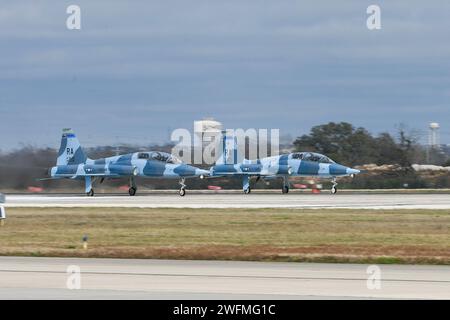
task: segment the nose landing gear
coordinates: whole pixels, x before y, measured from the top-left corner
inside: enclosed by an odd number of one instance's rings
[[[179,191],[179,195],[183,197],[184,195],[185,197],[186,192],[185,188],[186,190],[185,178],[182,178],[179,183],[181,186],[180,190]]]
[[[130,196],[135,196],[137,191],[137,189],[133,187],[130,187],[128,191]]]
[[[129,183],[130,187],[128,191],[129,195],[131,196],[135,196],[137,191],[137,188],[136,183],[134,177],[130,177],[130,181]]]
[[[337,192],[337,187],[338,183],[336,182],[336,178],[332,178],[334,179],[332,181],[333,185],[331,189],[331,194],[336,194]]]
[[[289,182],[288,177],[283,177],[283,183],[282,190],[282,194],[286,194],[289,193]]]

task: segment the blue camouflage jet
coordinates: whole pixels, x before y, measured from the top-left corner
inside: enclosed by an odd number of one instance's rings
[[[56,166],[49,169],[49,178],[41,180],[56,179],[85,179],[85,191],[88,196],[94,196],[93,184],[98,178],[102,183],[104,179],[125,178],[129,178],[129,195],[134,196],[137,191],[135,177],[174,179],[179,179],[181,187],[179,192],[180,196],[185,196],[186,190],[185,179],[197,177],[203,179],[210,172],[183,163],[176,157],[168,153],[156,151],[144,152],[139,152],[115,156],[93,160],[88,158],[83,151],[81,146],[74,132],[70,129],[63,129],[61,144],[58,154]]]
[[[353,176],[360,173],[360,170],[347,167],[336,163],[325,155],[311,152],[298,152],[269,157],[253,160],[248,160],[239,155],[236,137],[231,137],[224,134],[221,139],[221,154],[213,167],[210,168],[210,173],[209,177],[242,177],[243,189],[245,194],[251,193],[250,178],[256,176],[256,182],[261,179],[268,180],[281,178],[283,180],[282,193],[286,195],[289,191],[289,178],[294,177],[308,177],[324,179],[331,179],[333,185],[331,189],[332,194],[337,193],[337,184],[336,180],[338,177]]]

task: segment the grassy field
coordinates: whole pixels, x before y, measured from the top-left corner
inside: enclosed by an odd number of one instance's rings
[[[270,261],[351,262],[362,263],[405,263],[450,264],[450,210],[316,210],[282,209],[179,209],[63,208],[8,208],[8,221],[0,230],[0,255],[144,258],[243,260]],[[89,250],[83,250],[81,240],[84,234],[89,235]]]

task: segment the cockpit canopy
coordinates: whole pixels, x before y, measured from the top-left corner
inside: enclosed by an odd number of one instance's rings
[[[292,159],[295,159],[309,161],[323,163],[335,163],[335,162],[326,156],[318,153],[308,152],[301,152],[297,153],[293,153],[292,155]]]
[[[163,162],[171,164],[179,164],[183,162],[178,158],[168,153],[155,151],[153,152],[142,152],[138,153],[138,159],[152,160],[157,161]]]

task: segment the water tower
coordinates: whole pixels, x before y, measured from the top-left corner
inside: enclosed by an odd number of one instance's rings
[[[200,147],[204,146],[208,144],[212,141],[214,137],[220,135],[222,128],[222,123],[211,118],[206,118],[199,121],[194,122],[194,147]]]
[[[440,138],[439,131],[440,127],[439,123],[433,122],[429,124],[429,139],[428,143],[431,148],[438,148],[440,145]]]

